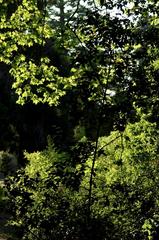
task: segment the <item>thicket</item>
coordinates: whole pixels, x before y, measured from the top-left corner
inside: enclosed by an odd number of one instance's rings
[[[111,133],[109,137],[102,137],[99,139],[98,156],[95,164],[93,176],[93,183],[91,201],[91,213],[89,216],[89,190],[91,170],[92,158],[91,154],[85,162],[76,164],[72,168],[71,158],[68,154],[59,152],[50,144],[47,149],[41,152],[29,153],[24,154],[28,161],[24,170],[17,172],[16,177],[10,179],[7,186],[9,191],[12,207],[14,214],[14,223],[19,225],[24,235],[24,239],[104,239],[154,239],[159,222],[159,201],[158,172],[159,168],[158,157],[158,150],[159,144],[158,140],[159,134],[156,125],[143,118],[139,122],[128,125],[123,133],[117,131]]]
[[[158,239],[158,132],[159,106],[158,89],[159,63],[158,38],[159,34],[158,3],[154,0],[128,1],[85,1],[23,0],[0,0],[0,86],[2,90],[0,96],[0,144],[1,155],[4,160],[0,162],[3,172],[7,175],[12,173],[7,170],[13,153],[17,155],[20,169],[16,174],[5,181],[10,203],[10,208],[13,214],[13,223],[20,227],[23,239],[77,239],[81,240],[98,239],[136,239]],[[47,146],[48,134],[53,141]]]

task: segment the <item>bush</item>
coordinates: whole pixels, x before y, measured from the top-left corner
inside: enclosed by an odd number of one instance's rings
[[[139,240],[152,239],[159,224],[159,188],[158,181],[159,177],[158,150],[158,132],[155,124],[150,123],[143,118],[140,122],[133,124],[129,124],[123,133],[118,132],[114,132],[108,137],[103,137],[99,138],[98,155],[95,165],[93,177],[91,209],[88,209],[88,201],[90,178],[90,172],[92,161],[91,157],[84,163],[73,164],[71,158],[68,154],[59,152],[50,145],[45,151],[28,154],[24,154],[29,162],[23,170],[19,171],[15,177],[10,178],[7,187],[9,191],[12,209],[14,214],[14,222],[20,226],[23,231],[23,238],[31,240],[35,238],[44,239],[69,240],[98,240],[128,240],[126,239]],[[76,181],[79,182],[78,175],[82,176],[80,184],[78,188],[74,188]],[[91,214],[89,215],[87,210],[91,210]]]
[[[101,137],[99,140],[99,153],[102,152],[96,160],[93,185],[92,202],[92,213],[95,218],[108,218],[113,227],[108,239],[114,240],[121,239],[125,240],[130,239],[140,240],[151,239],[159,225],[159,186],[158,182],[159,178],[159,158],[158,154],[159,144],[159,132],[156,128],[155,124],[149,122],[142,118],[141,121],[134,124],[129,124],[123,133],[118,132],[114,132],[108,137]],[[85,175],[81,187],[81,191],[85,191],[89,186],[90,169],[92,162],[91,158],[87,160]],[[105,233],[108,232],[106,228]]]
[[[80,219],[75,215],[81,214],[85,210],[81,207],[82,203],[77,204],[78,199],[76,193],[71,186],[68,188],[68,180],[72,179],[72,185],[76,179],[75,168],[71,167],[70,162],[69,155],[65,153],[59,153],[50,145],[45,151],[32,153],[31,154],[25,153],[28,163],[25,169],[18,171],[15,177],[11,177],[6,184],[9,191],[11,203],[11,207],[13,214],[15,217],[13,224],[19,225],[23,231],[24,239],[32,239],[35,237],[42,239],[75,239],[79,232],[76,223]],[[76,211],[74,211],[74,207],[78,207]]]

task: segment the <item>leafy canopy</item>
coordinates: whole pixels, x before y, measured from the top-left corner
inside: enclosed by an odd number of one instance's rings
[[[47,12],[38,8],[38,3],[32,0],[30,1],[23,0],[19,2],[11,1],[1,1],[1,8],[0,13],[1,17],[0,24],[1,31],[0,36],[0,61],[10,65],[10,73],[14,78],[13,87],[18,95],[18,103],[23,104],[30,99],[36,104],[39,102],[48,103],[51,105],[57,105],[60,97],[64,95],[66,91],[76,85],[73,75],[67,78],[59,76],[57,68],[50,63],[50,59],[44,53],[42,49],[45,45],[47,40],[53,37],[55,32],[47,22]],[[31,55],[27,54],[31,51]]]

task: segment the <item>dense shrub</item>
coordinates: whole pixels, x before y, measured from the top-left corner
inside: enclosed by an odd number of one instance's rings
[[[24,232],[24,238],[28,239],[32,239],[36,237],[42,239],[76,239],[74,235],[78,235],[78,229],[74,226],[79,226],[75,222],[80,220],[80,218],[76,215],[81,215],[84,210],[81,206],[82,201],[79,206],[76,202],[80,200],[76,196],[76,192],[74,192],[72,187],[67,187],[68,183],[68,179],[72,178],[72,185],[75,180],[76,172],[75,174],[76,169],[71,167],[68,154],[64,153],[59,153],[50,145],[45,151],[32,153],[31,154],[25,153],[28,163],[25,169],[18,171],[15,177],[12,177],[6,184],[11,198],[11,206],[14,216],[15,214],[14,224],[20,225]],[[74,212],[75,206],[78,209]],[[84,220],[81,217],[81,224]]]
[[[99,147],[101,154],[96,161],[95,167],[92,200],[93,198],[92,209],[92,213],[94,217],[99,218],[103,217],[104,218],[108,217],[114,229],[111,235],[108,239],[121,239],[125,240],[130,239],[144,239],[152,239],[159,224],[159,187],[158,183],[159,177],[159,158],[158,154],[159,144],[159,134],[155,124],[149,122],[142,118],[141,121],[134,124],[129,124],[123,133],[118,132],[114,132],[108,137],[101,137],[99,143]],[[88,159],[86,166],[85,176],[82,183],[82,187],[89,188],[90,169],[92,160]]]
[[[95,164],[92,189],[91,214],[88,216],[88,196],[90,180],[90,172],[92,161],[91,157],[84,163],[72,164],[71,156],[65,153],[61,153],[55,150],[53,146],[49,146],[45,151],[28,154],[25,155],[28,161],[27,167],[17,173],[16,177],[10,179],[7,186],[10,195],[12,210],[14,214],[14,222],[20,226],[23,231],[23,237],[30,240],[35,238],[39,239],[82,240],[94,239],[107,240],[125,240],[130,239],[139,240],[152,239],[159,224],[159,187],[158,182],[159,176],[158,172],[159,168],[158,159],[158,132],[155,124],[150,123],[143,118],[140,122],[133,124],[129,124],[123,133],[118,132],[114,132],[108,137],[103,137],[99,138],[98,155]],[[80,185],[78,189],[73,188],[80,171],[83,171]]]

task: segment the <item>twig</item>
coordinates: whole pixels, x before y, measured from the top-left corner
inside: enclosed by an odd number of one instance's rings
[[[68,18],[66,25],[67,26],[77,12],[79,8],[80,2],[80,0],[78,0],[76,9],[72,15]]]

